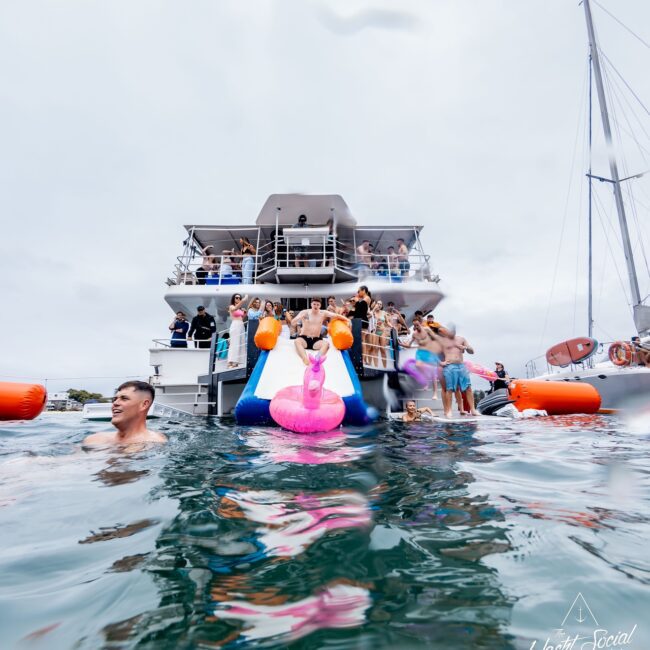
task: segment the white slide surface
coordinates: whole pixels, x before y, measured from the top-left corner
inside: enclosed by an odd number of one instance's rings
[[[304,374],[306,368],[295,349],[295,341],[281,336],[274,349],[270,351],[262,373],[255,391],[255,396],[261,399],[272,399],[280,389],[290,386],[302,386]],[[324,387],[342,397],[354,394],[354,387],[343,358],[342,353],[330,344],[323,367],[326,375]],[[307,355],[315,355],[316,351],[308,350]]]

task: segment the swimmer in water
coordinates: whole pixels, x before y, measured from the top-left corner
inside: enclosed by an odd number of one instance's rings
[[[418,422],[422,421],[422,416],[425,414],[433,418],[434,413],[430,407],[424,407],[416,408],[416,404],[414,400],[409,400],[406,404],[406,409],[402,417],[402,422]]]
[[[117,431],[92,434],[86,437],[83,442],[83,446],[104,446],[112,444],[122,445],[134,443],[167,443],[167,437],[160,433],[146,429],[146,418],[155,396],[154,389],[149,383],[140,381],[129,381],[120,385],[112,401],[112,415],[111,424],[116,427]]]

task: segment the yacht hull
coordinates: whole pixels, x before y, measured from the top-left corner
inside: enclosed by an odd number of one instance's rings
[[[535,379],[554,381],[568,381],[589,383],[597,389],[602,399],[601,411],[610,411],[633,408],[635,404],[647,404],[650,400],[650,369],[642,366],[618,367],[611,364],[596,366],[598,367],[569,371],[569,370],[541,376]]]

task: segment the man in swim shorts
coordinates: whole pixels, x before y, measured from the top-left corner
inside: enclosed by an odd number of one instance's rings
[[[424,407],[416,408],[416,404],[414,400],[409,400],[406,404],[406,409],[402,417],[402,422],[417,422],[422,421],[423,414],[427,414],[433,417],[434,413],[430,407]]]
[[[111,424],[116,427],[117,431],[105,432],[93,434],[86,437],[83,442],[83,446],[103,446],[115,444],[122,445],[137,443],[167,443],[167,436],[147,429],[146,422],[147,414],[153,402],[155,394],[153,388],[149,383],[141,381],[128,381],[119,386],[113,398]]]
[[[327,310],[321,310],[321,298],[312,298],[311,303],[311,309],[303,310],[291,322],[296,324],[301,323],[302,327],[300,331],[300,335],[296,337],[295,342],[296,351],[305,365],[309,367],[309,360],[306,350],[314,350],[320,353],[323,358],[326,355],[329,345],[328,341],[323,338],[322,329],[326,321],[338,319],[343,320],[350,325],[350,320],[343,316]]]
[[[418,347],[415,358],[416,366],[426,375],[431,375],[433,378],[433,392],[432,399],[437,399],[438,379],[438,367],[442,359],[443,348],[439,341],[434,338],[433,332],[428,328],[422,325],[421,320],[414,319],[412,340],[417,343]]]
[[[443,390],[443,405],[445,417],[452,418],[451,407],[452,395],[458,389],[466,396],[471,415],[479,415],[475,408],[473,394],[468,370],[464,364],[463,353],[473,354],[474,350],[464,338],[457,335],[453,327],[445,328],[441,327],[438,335],[431,333],[442,346],[444,360],[441,364],[443,368],[443,375],[445,383]]]

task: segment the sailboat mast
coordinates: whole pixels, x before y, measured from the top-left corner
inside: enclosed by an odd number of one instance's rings
[[[589,150],[589,164],[588,181],[589,185],[588,198],[588,293],[588,334],[589,338],[593,338],[593,259],[592,255],[593,251],[592,240],[592,192],[593,188],[592,169],[592,111],[593,107],[592,98],[592,59],[590,54],[589,59],[589,132],[588,138]]]
[[[624,254],[629,278],[632,299],[635,306],[641,304],[641,299],[627,223],[621,190],[618,169],[613,146],[610,123],[603,83],[601,67],[592,19],[590,4],[590,0],[583,0],[589,40],[591,56],[604,132],[608,152],[610,171],[623,243]]]

